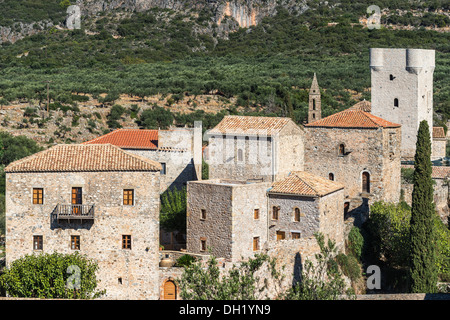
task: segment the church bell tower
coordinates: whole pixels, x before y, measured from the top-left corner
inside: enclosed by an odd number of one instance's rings
[[[309,102],[308,119],[308,123],[311,123],[321,119],[321,100],[320,89],[317,80],[315,72],[314,75],[311,87],[309,93]]]

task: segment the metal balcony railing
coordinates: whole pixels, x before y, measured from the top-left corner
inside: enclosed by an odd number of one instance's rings
[[[81,220],[87,219],[94,220],[94,205],[72,204],[58,204],[53,212],[57,220],[64,220],[83,219]]]

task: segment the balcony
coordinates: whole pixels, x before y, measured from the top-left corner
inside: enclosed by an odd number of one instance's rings
[[[58,204],[52,213],[52,214],[57,221],[62,220],[94,220],[94,205],[72,204]]]

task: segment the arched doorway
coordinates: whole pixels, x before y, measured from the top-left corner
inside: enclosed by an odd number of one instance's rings
[[[171,280],[167,280],[164,284],[164,300],[176,300],[177,292],[175,283]]]
[[[367,172],[363,172],[362,175],[362,192],[369,193],[370,193],[370,174]]]

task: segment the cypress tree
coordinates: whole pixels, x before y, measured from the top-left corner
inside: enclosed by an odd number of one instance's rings
[[[432,170],[431,163],[431,143],[429,131],[429,125],[424,119],[420,124],[417,137],[415,160],[414,185],[412,195],[412,201],[410,231],[410,256],[409,279],[409,286],[410,292],[423,293],[432,293],[437,291],[437,270],[435,261],[437,252],[436,247],[437,242],[433,228],[433,221],[435,213],[435,207],[433,201],[433,185],[431,175]]]

